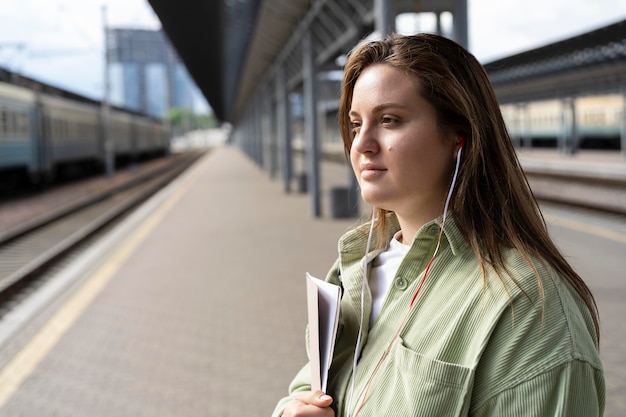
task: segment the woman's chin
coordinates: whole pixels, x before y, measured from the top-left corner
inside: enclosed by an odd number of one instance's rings
[[[379,194],[365,191],[361,190],[361,196],[364,202],[369,205],[379,208],[390,210],[386,208],[386,199]]]

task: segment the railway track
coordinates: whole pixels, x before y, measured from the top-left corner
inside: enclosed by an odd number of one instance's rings
[[[626,179],[616,175],[604,175],[600,173],[582,172],[550,171],[529,166],[525,166],[525,172],[532,190],[538,200],[568,206],[572,206],[599,211],[622,216],[626,216]]]
[[[172,162],[110,189],[88,195],[72,203],[58,209],[50,211],[45,215],[0,234],[0,306],[5,305],[32,285],[44,273],[99,232],[121,218],[175,178],[197,160],[203,154],[199,152],[172,157]]]

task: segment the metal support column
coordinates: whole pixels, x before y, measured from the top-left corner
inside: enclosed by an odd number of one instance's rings
[[[246,150],[246,154],[255,162],[254,149],[254,139],[253,130],[251,126],[253,121],[253,109],[249,108],[246,112],[244,122],[245,135],[243,139],[245,144]]]
[[[626,86],[624,86],[622,91],[623,103],[622,112],[621,137],[621,153],[624,158],[626,158]]]
[[[440,11],[436,11],[435,13],[436,23],[436,34],[441,35],[443,35],[443,33],[441,21],[441,13]]]
[[[394,7],[394,0],[374,0],[375,29],[383,38],[396,31],[395,23],[396,15]]]
[[[261,166],[269,172],[271,177],[272,171],[272,146],[271,117],[271,96],[267,92],[265,86],[259,90],[257,105],[258,103],[259,121],[259,131],[261,140],[260,143],[260,152],[262,164]]]
[[[258,116],[257,115],[258,109],[256,101],[256,95],[254,95],[251,100],[251,110],[249,122],[248,127],[248,133],[251,139],[251,147],[252,159],[258,166],[259,162],[258,146],[259,140],[259,133],[257,125]]]
[[[558,148],[561,153],[572,155],[577,151],[578,143],[578,131],[576,119],[576,109],[575,98],[567,98],[562,100],[561,134],[558,140]]]
[[[283,183],[285,192],[291,193],[291,182],[293,175],[293,161],[291,141],[291,114],[289,100],[289,95],[285,70],[283,65],[278,65],[276,72],[276,94],[277,116],[277,133],[279,153],[279,158],[281,167]]]
[[[256,109],[254,101],[254,97],[252,97],[250,102],[249,109],[246,115],[246,132],[247,136],[246,140],[248,143],[248,152],[250,157],[254,162],[258,164],[257,153],[256,155],[257,143],[256,131],[255,127]]]
[[[453,34],[452,39],[467,49],[469,44],[468,37],[468,13],[467,0],[454,0],[453,13]]]
[[[256,140],[255,147],[255,151],[258,165],[263,168],[265,163],[264,156],[264,147],[265,139],[263,127],[263,112],[261,94],[257,92],[254,99],[254,124],[253,128]]]
[[[518,105],[520,116],[520,129],[521,133],[520,137],[521,141],[521,147],[531,149],[533,145],[532,140],[532,121],[529,108],[528,103],[522,103]]]
[[[269,87],[264,98],[266,115],[266,132],[268,136],[269,170],[270,178],[275,180],[278,170],[278,157],[277,134],[277,120],[276,118],[277,114],[276,102],[274,101]]]
[[[319,134],[317,112],[317,74],[315,62],[315,57],[314,36],[310,29],[304,32],[302,50],[303,60],[304,100],[304,116],[306,147],[307,178],[308,180],[307,188],[311,193],[312,215],[315,217],[321,217],[320,176],[319,169]]]
[[[241,140],[242,144],[242,148],[247,156],[251,159],[253,159],[252,147],[253,139],[251,135],[250,122],[251,112],[250,108],[247,108],[242,119],[241,124],[242,128],[241,129],[242,133]]]
[[[106,6],[102,6],[102,15],[105,43],[104,85],[104,91],[101,108],[101,112],[103,135],[103,143],[105,170],[106,175],[109,179],[114,176],[116,168],[115,165],[114,144],[111,131],[110,102],[110,87],[109,64],[109,52],[107,18],[107,10]]]

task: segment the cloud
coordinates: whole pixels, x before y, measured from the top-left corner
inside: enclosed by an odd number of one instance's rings
[[[102,96],[104,43],[102,3],[82,0],[23,0],[5,2],[0,9],[0,66],[6,66],[30,76],[94,98]],[[626,0],[468,0],[469,14],[469,48],[482,63],[573,36],[626,18]],[[105,0],[108,26],[156,29],[160,28],[160,23],[146,0]],[[25,49],[19,49],[9,43],[24,43]]]
[[[592,2],[585,0],[469,0],[470,38],[470,48],[480,61],[485,62],[561,40],[599,28],[626,18],[626,3],[622,0],[597,0]]]
[[[80,0],[23,0],[19,2],[7,2],[0,10],[0,65],[27,76],[94,98],[102,97],[103,87],[104,35],[102,3]],[[106,0],[106,19],[109,27],[123,27],[159,29],[161,25],[146,0]],[[24,48],[18,48],[16,44],[21,44]]]

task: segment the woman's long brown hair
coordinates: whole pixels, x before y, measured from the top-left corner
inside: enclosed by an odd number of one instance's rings
[[[421,87],[421,95],[437,109],[439,127],[451,130],[466,139],[457,184],[451,200],[455,221],[479,260],[485,278],[487,266],[493,268],[506,287],[502,272],[506,273],[514,283],[524,291],[504,264],[503,247],[516,249],[534,270],[543,299],[543,289],[541,277],[532,259],[537,259],[550,266],[573,287],[583,300],[591,313],[599,341],[599,320],[596,302],[589,288],[564,258],[549,236],[544,219],[524,174],[509,136],[492,86],[484,69],[472,54],[451,40],[431,33],[411,36],[391,36],[381,41],[370,41],[362,43],[353,50],[345,66],[343,84],[338,116],[345,152],[349,154],[353,140],[349,116],[354,86],[362,71],[370,65],[381,63],[391,65],[416,77]],[[375,218],[385,219],[385,211],[380,209]],[[376,228],[387,228],[385,221],[379,221]]]

